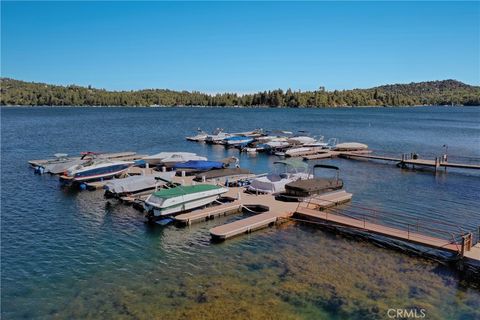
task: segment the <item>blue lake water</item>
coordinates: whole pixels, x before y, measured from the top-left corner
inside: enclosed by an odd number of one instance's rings
[[[239,151],[185,141],[184,136],[195,134],[197,126],[209,132],[218,127],[231,131],[245,131],[257,128],[307,131],[314,136],[337,137],[341,142],[356,141],[365,143],[377,152],[392,155],[415,152],[429,159],[444,153],[443,145],[448,145],[449,161],[480,163],[480,108],[344,108],[310,109],[166,108],[9,108],[1,108],[1,310],[3,319],[36,318],[149,318],[177,319],[238,318],[306,319],[355,318],[384,319],[388,308],[425,308],[429,319],[480,319],[480,291],[456,275],[454,271],[437,263],[376,246],[367,242],[336,235],[308,225],[290,223],[218,244],[211,244],[208,229],[239,217],[221,218],[187,228],[149,226],[135,209],[121,205],[107,206],[101,191],[71,192],[60,189],[57,177],[34,175],[26,161],[47,158],[58,152],[73,154],[83,151],[134,151],[145,154],[167,151],[192,151],[216,160],[231,155],[240,157],[241,165],[261,174],[271,170],[275,156],[238,154]],[[346,190],[354,194],[352,204],[344,206],[344,210],[357,211],[361,207],[443,223],[448,233],[480,227],[480,172],[452,170],[435,174],[430,170],[414,171],[374,162],[334,159],[323,162],[339,165]]]

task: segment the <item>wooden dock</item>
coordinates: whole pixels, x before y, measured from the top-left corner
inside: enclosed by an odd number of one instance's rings
[[[253,231],[265,228],[269,226],[272,226],[279,222],[281,218],[285,219],[290,217],[290,215],[285,213],[282,215],[270,211],[263,213],[259,214],[243,219],[230,223],[223,225],[210,229],[210,233],[213,239],[219,240],[223,240],[242,234],[249,233]]]
[[[314,209],[315,203],[308,202],[300,204],[295,213],[295,216],[306,220],[341,226],[346,228],[379,235],[409,243],[457,254],[464,258],[480,263],[480,242],[474,245],[472,233],[467,233],[460,236],[456,236],[452,235],[451,239],[444,239],[419,233],[414,225],[406,225],[405,229],[395,228],[380,224],[370,222],[364,217],[363,219],[325,211]]]
[[[350,159],[361,158],[359,159],[378,160],[395,162],[401,166],[405,166],[410,165],[414,167],[417,166],[421,166],[434,167],[436,170],[440,168],[450,168],[473,169],[480,169],[480,165],[476,164],[452,163],[454,162],[443,161],[442,157],[437,157],[433,160],[427,159],[415,159],[412,154],[403,154],[401,158],[393,157],[376,155],[368,154],[362,154],[351,152],[342,152],[337,156]]]
[[[331,158],[335,157],[339,154],[337,152],[333,151],[327,151],[325,152],[317,153],[303,156],[303,159],[308,161],[309,160],[317,160]]]
[[[274,196],[270,194],[255,195],[251,194],[243,193],[238,201],[244,206],[253,205],[262,205],[268,207],[268,211],[260,214],[220,226],[215,227],[210,230],[211,237],[218,240],[224,240],[239,235],[277,224],[285,221],[294,214],[298,206],[298,202],[285,202],[276,200]],[[335,191],[324,195],[320,195],[316,197],[319,207],[323,199],[324,208],[334,206],[350,200],[352,195],[343,191]],[[231,197],[242,188],[235,188],[232,192]]]
[[[300,206],[305,206],[308,208],[314,208],[318,210],[324,210],[349,201],[351,200],[353,195],[349,193],[344,190],[335,191],[323,194],[312,198],[305,202],[300,203]]]
[[[218,216],[224,216],[233,213],[239,213],[242,208],[241,202],[237,200],[230,203],[223,204],[218,206],[210,207],[200,210],[193,211],[188,213],[181,214],[174,217],[174,220],[179,223],[185,225],[190,225],[197,222],[208,220]]]

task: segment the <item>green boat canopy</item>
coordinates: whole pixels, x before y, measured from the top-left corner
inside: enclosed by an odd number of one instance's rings
[[[174,188],[168,189],[163,189],[159,191],[153,193],[154,196],[160,198],[166,199],[175,197],[180,196],[206,191],[215,190],[221,188],[218,186],[207,184],[198,184],[200,185],[184,186],[179,186]]]
[[[308,164],[298,159],[287,159],[283,160],[275,161],[274,164],[283,164],[287,166],[291,167],[295,169],[302,169],[305,171],[309,170],[308,169]]]

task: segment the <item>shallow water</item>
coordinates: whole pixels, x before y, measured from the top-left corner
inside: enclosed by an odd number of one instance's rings
[[[280,319],[385,318],[388,308],[425,308],[428,319],[457,318],[471,319],[480,317],[480,291],[442,265],[354,239],[333,234],[308,225],[290,223],[218,244],[211,244],[208,229],[239,217],[221,218],[187,228],[152,227],[145,224],[141,213],[123,205],[106,206],[101,192],[70,192],[59,189],[57,177],[37,176],[28,168],[27,160],[46,158],[57,152],[76,153],[80,151],[136,151],[140,153],[181,150],[196,152],[217,160],[231,154],[238,157],[238,151],[188,142],[183,137],[193,134],[197,127],[210,131],[218,126],[233,131],[250,130],[257,127],[288,130],[308,130],[311,134],[367,143],[373,150],[392,155],[414,152],[430,158],[443,153],[443,145],[448,144],[450,161],[480,163],[480,108],[439,108],[293,109],[99,108],[1,108],[1,115],[1,272],[2,287],[1,294],[2,318],[162,318],[166,319],[251,318]],[[352,203],[342,208],[349,212],[358,212],[361,206],[387,212],[380,218],[393,224],[395,213],[444,223],[445,231],[458,231],[458,226],[469,230],[479,225],[480,173],[453,169],[436,175],[431,170],[415,171],[398,169],[392,164],[335,159],[323,162],[340,166],[346,189],[355,194]],[[241,155],[241,165],[260,173],[270,170],[275,157]]]

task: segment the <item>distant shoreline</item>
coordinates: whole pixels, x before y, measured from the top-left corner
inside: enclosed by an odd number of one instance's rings
[[[362,108],[360,109],[369,108],[384,108],[388,109],[393,108],[419,108],[423,107],[442,108],[457,108],[462,107],[471,108],[480,107],[480,105],[426,105],[382,106],[373,105],[371,106],[330,106],[314,107],[310,106],[300,107],[256,106],[193,106],[187,105],[179,106],[181,105],[163,106],[121,106],[123,105],[115,106],[80,105],[7,105],[0,105],[0,108],[73,108],[110,108],[114,109],[119,108],[131,108],[154,109],[190,108],[207,109],[351,109]]]
[[[296,108],[353,107],[393,107],[446,105],[450,106],[457,105],[470,106],[480,105],[480,86],[473,86],[454,80],[433,81],[414,83],[386,85],[364,89],[338,90],[329,91],[322,87],[314,91],[298,91],[277,89],[242,95],[235,93],[210,94],[194,91],[177,91],[166,89],[149,89],[126,91],[110,91],[103,89],[73,85],[63,86],[42,83],[28,82],[6,78],[0,78],[1,89],[0,105],[43,106],[100,106],[153,107],[176,106],[259,108]]]

